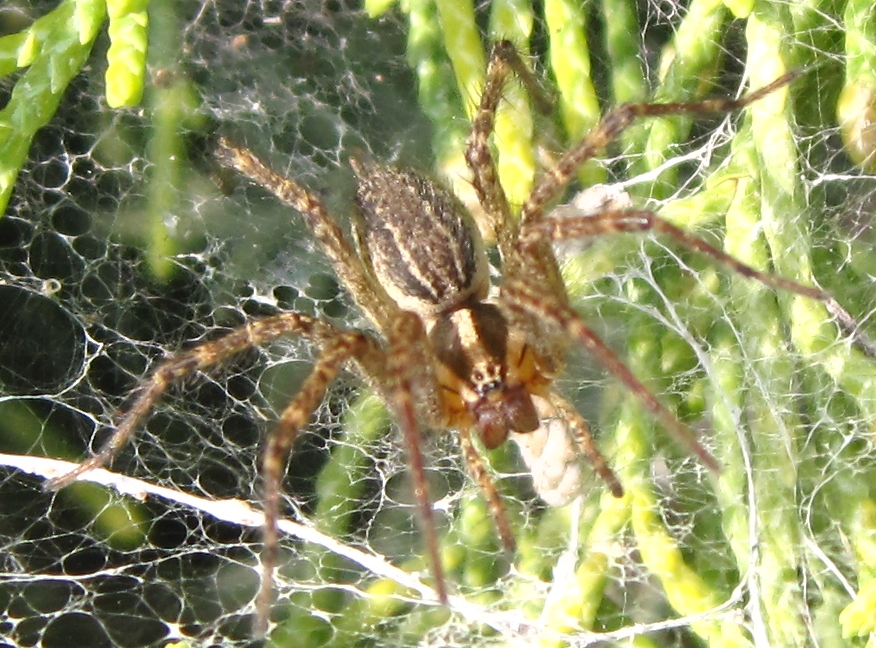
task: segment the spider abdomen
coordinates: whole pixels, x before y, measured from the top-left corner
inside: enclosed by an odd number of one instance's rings
[[[474,220],[456,196],[442,185],[412,170],[351,162],[359,180],[356,199],[363,222],[362,241],[376,277],[390,296],[402,309],[415,312],[429,320],[440,312],[450,311],[469,301],[479,301],[485,298],[489,287],[488,264],[482,240]]]

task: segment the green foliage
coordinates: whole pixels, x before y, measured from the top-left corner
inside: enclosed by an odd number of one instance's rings
[[[108,53],[107,100],[111,107],[131,106],[138,102],[143,90],[148,23],[145,11],[148,1],[65,0],[56,8],[20,32],[0,38],[0,77],[24,70],[16,82],[8,103],[0,113],[0,215],[5,211],[19,172],[26,161],[31,142],[37,131],[52,119],[69,85],[88,62],[92,47],[109,11],[112,44]]]

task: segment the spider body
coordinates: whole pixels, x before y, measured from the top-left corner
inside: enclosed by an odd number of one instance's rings
[[[606,115],[594,130],[540,178],[517,219],[513,217],[497,175],[488,143],[506,75],[514,71],[537,99],[539,88],[510,42],[494,45],[479,109],[474,117],[466,154],[474,188],[496,238],[502,264],[502,282],[496,295],[491,295],[488,259],[475,221],[452,192],[417,172],[354,161],[350,163],[358,178],[358,250],[316,197],[293,180],[275,173],[249,151],[221,140],[219,159],[299,212],[330,260],[342,284],[370,321],[374,331],[349,330],[312,316],[289,312],[255,320],[217,340],[180,352],[163,362],[139,389],[137,397],[101,450],[70,473],[48,483],[49,488],[61,488],[82,473],[111,461],[169,385],[244,350],[284,336],[300,335],[321,349],[310,375],[282,412],[264,447],[262,462],[265,520],[261,586],[256,603],[258,635],[266,631],[277,555],[282,478],[293,442],[319,405],[335,376],[349,363],[382,395],[404,436],[438,600],[449,603],[427,489],[420,443],[422,428],[455,428],[467,466],[486,498],[505,548],[514,549],[514,538],[501,501],[472,441],[473,430],[487,449],[501,445],[510,434],[525,439],[526,453],[547,501],[561,504],[575,496],[576,480],[563,479],[576,456],[586,458],[614,495],[622,495],[621,485],[592,440],[584,419],[552,386],[570,344],[578,344],[627,387],[644,409],[712,469],[718,465],[690,431],[645,387],[570,306],[552,247],[554,241],[629,232],[656,232],[753,280],[821,301],[846,333],[855,330],[854,320],[826,292],[753,269],[644,209],[608,209],[594,215],[551,218],[545,211],[583,162],[593,157],[638,117],[729,111],[741,108],[790,82],[790,73],[743,99],[715,99],[695,103],[623,105]],[[544,453],[557,453],[560,464]]]
[[[508,321],[497,305],[485,302],[490,289],[488,262],[481,235],[471,215],[454,194],[442,185],[415,171],[372,165],[367,168],[354,161],[353,166],[359,181],[355,199],[361,216],[359,239],[362,256],[377,280],[400,309],[420,316],[437,363],[435,367],[444,414],[436,423],[443,428],[476,428],[485,447],[492,449],[502,444],[510,432],[525,433],[536,430],[540,421],[530,395],[549,382],[540,372],[532,352],[520,335],[510,336]]]
[[[486,297],[489,287],[488,264],[480,234],[471,216],[456,196],[443,186],[414,171],[371,164],[364,166],[353,159],[351,163],[358,178],[356,202],[361,216],[359,238],[363,258],[368,259],[377,279],[400,309],[414,312],[427,320],[433,320],[471,301],[481,301]]]

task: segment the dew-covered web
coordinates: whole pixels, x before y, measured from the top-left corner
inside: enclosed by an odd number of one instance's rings
[[[297,214],[217,164],[216,136],[250,147],[276,169],[306,185],[348,229],[353,178],[346,161],[353,154],[459,176],[459,156],[448,152],[467,126],[456,86],[429,87],[428,65],[449,71],[435,8],[412,0],[407,10],[430,20],[417,24],[397,7],[375,19],[349,2],[152,2],[149,76],[142,108],[111,110],[103,99],[106,42],[101,39],[49,124],[38,133],[0,226],[0,644],[21,646],[249,645],[259,571],[260,449],[276,418],[307,374],[316,350],[292,339],[249,352],[171,389],[100,480],[44,493],[45,480],[69,469],[43,458],[76,462],[105,441],[137,385],[169,354],[281,309],[312,313],[350,327],[365,326]],[[577,309],[670,409],[697,432],[724,469],[713,476],[660,428],[621,384],[576,350],[557,386],[584,414],[629,494],[619,501],[584,467],[580,498],[566,507],[547,507],[536,495],[513,443],[490,455],[491,471],[514,523],[519,549],[513,557],[502,553],[489,512],[465,470],[454,434],[428,434],[423,446],[453,601],[449,611],[435,604],[401,438],[375,398],[351,373],[338,380],[295,447],[285,483],[283,537],[271,640],[289,646],[572,645],[636,641],[644,645],[842,645],[840,637],[866,636],[876,565],[873,431],[876,365],[848,342],[817,303],[774,292],[662,239],[618,236],[563,247],[567,281]],[[737,20],[724,8],[708,12],[695,0],[687,8],[668,2],[624,6],[636,22],[626,41],[659,100],[677,100],[709,77],[711,94],[740,95],[750,49],[768,66],[771,37],[804,73],[795,83],[791,174],[783,176],[781,140],[757,148],[741,115],[675,120],[666,146],[644,126],[635,126],[605,162],[585,169],[581,182],[611,181],[622,200],[648,206],[751,264],[828,290],[874,336],[873,177],[852,164],[844,151],[834,112],[847,67],[860,53],[843,49],[844,15],[793,13],[781,3],[762,3],[756,16]],[[607,0],[587,13],[590,57],[602,107],[622,92],[617,35],[604,27],[623,7]],[[568,146],[560,116],[536,117],[535,165],[546,165]],[[532,15],[532,59],[547,88],[548,20],[538,7]],[[0,33],[14,33],[57,3],[0,13]],[[484,2],[477,14],[483,28],[499,10]],[[650,145],[663,152],[652,170],[642,152]],[[692,38],[703,38],[702,62],[692,61]],[[768,178],[749,193],[752,168]],[[11,75],[0,86],[6,101],[18,77]]]

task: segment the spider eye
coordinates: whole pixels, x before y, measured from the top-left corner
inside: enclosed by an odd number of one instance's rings
[[[502,392],[504,385],[503,367],[497,363],[488,365],[484,370],[478,369],[473,370],[470,379],[470,384],[475,393],[480,397],[495,400],[502,397]]]

